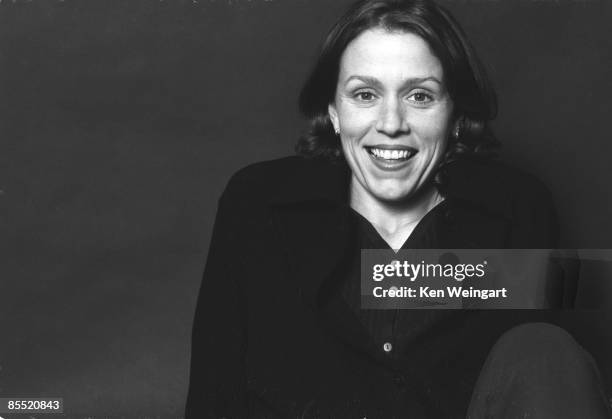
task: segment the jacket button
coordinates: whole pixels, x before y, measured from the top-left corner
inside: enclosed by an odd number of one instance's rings
[[[385,342],[383,345],[383,350],[387,353],[391,352],[393,347],[392,348],[392,344],[389,342]]]

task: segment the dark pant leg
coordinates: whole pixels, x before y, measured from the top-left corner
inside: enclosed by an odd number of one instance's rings
[[[468,412],[467,419],[512,419],[519,418],[556,419],[567,419],[583,418],[587,419],[612,418],[612,415],[596,364],[591,356],[564,329],[545,323],[529,323],[515,327],[504,334],[493,347],[483,367],[474,390]]]

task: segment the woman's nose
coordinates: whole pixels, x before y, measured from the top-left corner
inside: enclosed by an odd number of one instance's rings
[[[375,128],[380,132],[392,137],[409,131],[409,126],[406,120],[406,114],[400,101],[395,99],[391,99],[384,102]]]

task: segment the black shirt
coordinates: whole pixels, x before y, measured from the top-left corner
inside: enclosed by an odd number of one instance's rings
[[[376,356],[384,362],[389,363],[396,369],[403,370],[410,364],[409,356],[411,347],[421,335],[432,329],[432,324],[464,315],[461,311],[447,310],[407,309],[361,309],[360,288],[361,249],[392,249],[369,221],[355,210],[351,209],[351,232],[355,245],[350,257],[345,266],[339,303],[348,305],[363,327],[364,336],[367,336],[378,350]],[[451,212],[451,205],[445,200],[430,210],[419,222],[401,248],[406,249],[416,249],[431,248],[435,245],[438,230],[444,227]]]

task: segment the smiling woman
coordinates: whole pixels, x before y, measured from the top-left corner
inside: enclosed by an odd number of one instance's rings
[[[362,0],[349,9],[331,30],[300,96],[300,109],[310,121],[310,128],[297,145],[298,156],[252,165],[233,175],[221,198],[194,321],[190,386],[185,415],[189,418],[357,418],[449,418],[470,417],[607,418],[610,414],[594,360],[564,330],[544,323],[513,326],[545,317],[538,313],[431,310],[363,309],[360,304],[361,250],[366,249],[548,249],[556,247],[558,233],[555,210],[547,189],[531,176],[504,166],[490,158],[496,143],[488,124],[496,115],[496,99],[479,59],[456,22],[445,10],[429,0]],[[563,282],[534,278],[545,295],[529,296],[543,308],[560,307],[574,296],[564,294]],[[563,269],[552,265],[553,277],[563,279]]]
[[[348,45],[342,57],[335,98],[329,105],[329,114],[336,133],[340,134],[343,152],[352,172],[350,191],[350,206],[384,231],[382,235],[393,248],[400,248],[414,228],[416,221],[444,199],[430,180],[443,158],[453,122],[453,103],[443,82],[444,78],[441,64],[423,39],[411,33],[393,32],[378,28],[366,31]],[[390,217],[388,202],[394,202],[393,212],[402,212],[400,216]]]

